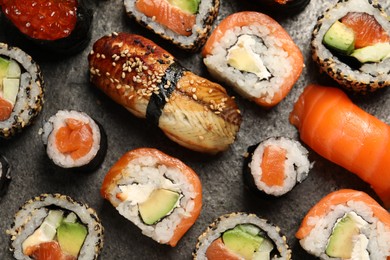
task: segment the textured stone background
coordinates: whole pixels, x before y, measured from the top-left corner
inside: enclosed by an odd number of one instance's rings
[[[0,201],[0,259],[12,259],[8,251],[8,238],[4,232],[12,223],[13,215],[26,200],[39,194],[57,192],[69,195],[76,199],[87,203],[97,211],[105,228],[105,245],[100,259],[190,259],[198,237],[214,219],[223,214],[238,211],[255,213],[280,226],[293,250],[294,259],[312,259],[301,248],[294,235],[305,213],[322,197],[332,191],[342,188],[351,188],[363,190],[377,198],[371,189],[354,175],[324,159],[310,149],[310,158],[316,162],[307,180],[298,186],[290,193],[279,199],[269,200],[259,197],[244,189],[242,178],[243,155],[247,147],[270,136],[286,136],[298,139],[298,132],[288,121],[288,116],[295,101],[306,85],[313,82],[335,85],[326,75],[320,75],[318,68],[311,60],[309,45],[312,29],[319,15],[333,0],[312,0],[308,7],[298,15],[287,17],[283,15],[272,14],[285,28],[300,47],[305,56],[306,67],[301,77],[291,92],[279,105],[268,111],[238,97],[237,101],[243,115],[243,121],[237,140],[228,151],[216,156],[205,156],[185,149],[168,140],[159,129],[150,127],[142,120],[136,118],[92,87],[88,81],[87,55],[94,41],[104,35],[114,31],[134,32],[150,38],[175,55],[182,64],[205,77],[209,77],[198,53],[190,55],[170,45],[139,26],[125,15],[122,0],[88,0],[94,15],[92,41],[84,51],[70,57],[47,60],[37,53],[34,57],[41,67],[45,81],[46,101],[43,110],[33,126],[29,127],[22,133],[10,140],[0,140],[0,153],[6,156],[12,165],[12,180],[7,193]],[[123,153],[138,147],[154,147],[182,160],[198,173],[203,183],[203,210],[197,222],[181,241],[176,248],[158,244],[145,236],[130,222],[121,217],[111,205],[100,197],[99,189],[105,174],[111,166]],[[38,133],[43,121],[60,109],[74,109],[84,111],[101,122],[107,133],[109,149],[104,162],[96,172],[84,173],[59,170],[52,165],[46,155]],[[354,96],[354,101],[364,109],[388,124],[390,123],[390,90],[386,89],[369,96]],[[260,4],[249,4],[252,0],[232,1],[222,0],[217,23],[232,12],[244,10],[253,10],[262,11]],[[0,26],[0,40],[6,42],[11,41],[5,35],[4,29]],[[389,5],[388,1],[382,0],[383,5]]]

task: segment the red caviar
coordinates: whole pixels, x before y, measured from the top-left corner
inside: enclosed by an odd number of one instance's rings
[[[78,0],[0,0],[0,4],[2,5],[2,11],[13,24],[23,33],[32,38],[43,40],[55,40],[69,36],[75,27],[77,19],[77,12]]]

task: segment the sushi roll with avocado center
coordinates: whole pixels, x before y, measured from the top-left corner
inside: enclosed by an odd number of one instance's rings
[[[193,254],[194,260],[203,260],[232,259],[236,260],[243,259],[247,260],[258,259],[282,259],[287,260],[291,259],[291,251],[286,242],[286,237],[280,234],[280,228],[271,224],[266,220],[260,218],[253,214],[239,213],[226,214],[220,217],[208,227],[206,231],[198,238],[198,242],[195,250]]]
[[[106,135],[102,126],[85,113],[72,110],[60,110],[55,115],[51,116],[43,126],[42,131],[42,140],[46,148],[47,154],[52,161],[58,166],[64,168],[73,168],[81,170],[89,170],[91,171],[97,168],[103,161],[107,150],[107,144]]]
[[[16,214],[12,228],[7,231],[11,239],[11,250],[15,259],[29,259],[42,260],[49,256],[53,259],[65,259],[69,260],[82,259],[97,259],[103,245],[103,228],[94,210],[87,205],[76,201],[67,196],[58,194],[43,194],[26,202]]]
[[[354,91],[364,93],[376,90],[390,85],[390,26],[389,17],[381,7],[378,1],[364,0],[342,0],[319,17],[313,32],[311,45],[314,60],[318,63],[322,71],[326,72],[333,79],[346,88]]]
[[[9,138],[13,136],[27,126],[31,124],[42,108],[43,102],[43,80],[39,66],[33,61],[31,57],[20,49],[15,47],[11,47],[4,43],[0,43],[0,137]]]

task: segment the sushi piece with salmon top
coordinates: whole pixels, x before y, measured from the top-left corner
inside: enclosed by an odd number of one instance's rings
[[[341,166],[360,177],[363,180],[369,183],[382,200],[387,209],[390,207],[390,126],[377,118],[369,114],[354,104],[343,91],[337,88],[314,85],[309,85],[303,92],[295,104],[293,110],[290,114],[290,122],[298,128],[301,140],[319,154],[329,160]]]
[[[179,160],[168,155],[156,149],[150,148],[139,148],[128,152],[121,157],[112,167],[106,175],[101,188],[101,193],[102,197],[108,200],[118,211],[122,216],[131,221],[142,230],[143,234],[162,244],[167,244],[174,247],[188,230],[196,221],[200,213],[202,205],[202,189],[200,180],[196,173],[189,167]]]
[[[299,48],[282,26],[270,17],[264,14],[256,12],[245,11],[233,14],[224,19],[215,29],[207,41],[203,49],[202,54],[204,58],[204,62],[212,76],[230,86],[237,92],[244,97],[263,107],[268,108],[275,106],[287,95],[300,76],[304,66],[303,57]]]
[[[331,193],[320,200],[317,204],[312,207],[303,220],[296,234],[302,247],[311,254],[323,259],[360,259],[367,260],[371,259],[380,260],[386,260],[390,258],[390,214],[368,195],[364,192],[348,189],[342,189]]]

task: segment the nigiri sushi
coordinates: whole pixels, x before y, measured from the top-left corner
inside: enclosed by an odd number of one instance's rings
[[[95,43],[89,56],[90,78],[91,82],[115,101],[123,106],[136,116],[141,118],[145,118],[157,126],[172,140],[183,146],[196,151],[211,153],[216,153],[226,150],[234,141],[241,122],[241,114],[233,98],[228,95],[222,86],[196,75],[182,67],[171,54],[161,48],[151,41],[141,36],[124,33],[114,33],[100,39]]]
[[[347,95],[341,90],[337,88],[314,85],[309,85],[303,92],[294,106],[294,108],[290,115],[290,122],[299,129],[301,140],[322,156],[352,172],[371,185],[371,186],[383,201],[386,207],[390,207],[390,126],[369,114],[351,102]]]
[[[343,189],[331,193],[320,200],[317,204],[312,207],[303,220],[296,235],[302,247],[310,253],[322,259],[366,259],[385,260],[390,258],[390,214],[366,193],[359,191],[347,189]]]
[[[268,108],[272,107],[279,103],[289,92],[300,76],[304,66],[302,53],[299,48],[282,26],[269,16],[257,12],[246,11],[231,14],[221,22],[212,33],[205,45],[202,52],[204,58],[204,62],[212,76],[230,86],[241,95],[246,98],[253,101],[259,105]]]

